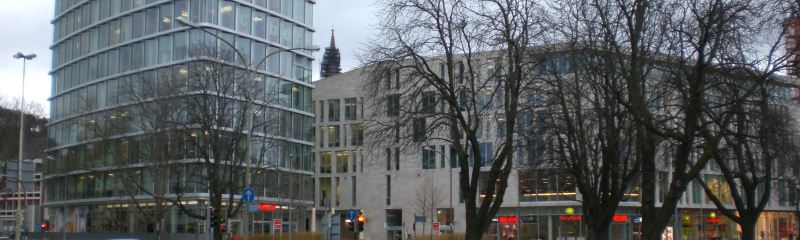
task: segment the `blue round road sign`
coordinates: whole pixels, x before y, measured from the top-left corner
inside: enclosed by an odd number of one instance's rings
[[[357,215],[357,214],[356,210],[352,209],[349,209],[346,214],[347,218],[352,220],[356,219]]]
[[[244,189],[242,194],[241,196],[243,201],[247,203],[251,203],[254,199],[255,198],[255,194],[253,189],[248,187]]]

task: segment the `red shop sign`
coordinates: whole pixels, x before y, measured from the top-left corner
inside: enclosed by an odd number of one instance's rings
[[[561,215],[560,218],[561,221],[570,222],[577,222],[581,220],[581,215]]]
[[[518,217],[516,216],[501,216],[498,218],[498,222],[502,224],[514,224],[518,223]]]
[[[270,204],[262,203],[258,205],[258,210],[262,212],[271,212],[276,210],[277,208],[278,207],[274,204]]]
[[[612,217],[612,221],[616,223],[627,223],[628,221],[628,215],[615,215]]]

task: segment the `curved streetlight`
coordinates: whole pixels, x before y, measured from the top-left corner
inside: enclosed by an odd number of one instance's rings
[[[214,33],[184,17],[180,16],[175,19],[176,22],[183,26],[194,29],[198,29],[220,40],[232,49],[240,59],[246,70],[245,73],[246,74],[245,79],[250,79],[250,74],[255,71],[271,57],[276,54],[284,52],[291,52],[297,50],[305,50],[315,52],[321,49],[319,46],[312,46],[283,49],[265,55],[257,64],[253,65],[244,56],[235,46],[234,44]],[[250,169],[251,165],[251,157],[250,144],[245,145],[245,158],[247,161],[245,171],[245,181],[244,185],[249,188],[252,178]],[[253,114],[249,114],[250,125],[247,136],[248,143],[252,139],[255,126],[254,125]],[[250,232],[249,231],[249,211],[244,211],[245,230],[245,239],[249,239]],[[253,100],[247,100],[248,109],[252,109]],[[291,231],[288,239],[292,239]],[[290,205],[290,219],[292,209]],[[292,185],[290,182],[290,188]]]
[[[26,66],[26,62],[35,58],[37,54],[25,54],[18,52],[12,57],[15,59],[23,59],[22,91],[19,110],[20,110],[20,122],[19,135],[18,164],[17,179],[22,179],[22,171],[20,166],[22,165],[24,144],[23,140],[24,132],[24,106],[25,102],[24,97],[24,93]],[[20,240],[21,226],[22,228],[21,206],[22,202],[20,197],[17,200],[16,213],[16,222],[15,239]],[[17,181],[17,189],[21,189],[21,185],[19,181]]]

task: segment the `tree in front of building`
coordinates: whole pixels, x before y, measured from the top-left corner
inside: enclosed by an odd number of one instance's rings
[[[458,185],[464,200],[467,239],[481,239],[503,202],[514,163],[513,156],[518,144],[515,136],[520,99],[525,88],[530,87],[535,80],[531,72],[538,63],[527,56],[541,30],[535,1],[452,1],[448,0],[430,1],[410,1],[386,0],[379,3],[385,15],[379,24],[380,34],[367,48],[362,62],[373,70],[367,85],[368,95],[375,99],[371,118],[365,122],[367,131],[376,144],[412,147],[421,149],[425,144],[447,144],[458,170]],[[487,129],[499,129],[497,135],[490,136]],[[423,163],[422,168],[436,167]]]
[[[272,137],[283,134],[279,120],[283,117],[275,107],[279,104],[278,90],[280,86],[276,81],[268,81],[265,75],[258,74],[234,59],[240,57],[228,48],[219,49],[215,45],[193,48],[193,62],[137,74],[120,83],[119,92],[107,96],[127,106],[92,115],[81,125],[97,143],[91,144],[99,155],[87,169],[100,172],[102,168],[116,164],[120,171],[101,172],[115,177],[116,190],[127,194],[150,232],[155,232],[159,239],[164,239],[167,213],[175,209],[189,217],[204,221],[209,218],[210,208],[216,211],[218,223],[211,230],[215,239],[221,239],[230,229],[229,220],[238,216],[245,204],[238,197],[246,186],[259,185],[251,182],[255,175],[262,176],[269,170],[275,171],[289,160],[282,161],[277,151],[279,142]],[[195,200],[198,193],[208,193],[208,207],[204,207]],[[85,105],[94,110],[97,99],[86,98]]]
[[[704,189],[706,194],[724,216],[740,225],[742,239],[755,240],[757,223],[761,214],[771,199],[774,191],[783,192],[795,190],[791,186],[773,187],[775,182],[779,181],[786,184],[788,175],[795,166],[791,163],[797,159],[800,154],[797,149],[796,120],[792,119],[787,104],[793,104],[786,93],[795,90],[791,86],[781,82],[777,79],[751,74],[741,73],[731,78],[718,78],[713,91],[715,96],[710,102],[712,106],[707,113],[712,127],[707,130],[706,136],[721,135],[722,139],[718,147],[711,150],[715,167],[722,175],[702,177],[696,179]],[[778,201],[785,201],[782,195]]]
[[[791,3],[786,1],[654,1],[638,0],[623,2],[602,0],[598,1],[566,0],[554,4],[554,17],[565,40],[581,43],[577,49],[587,46],[609,53],[598,57],[596,63],[609,66],[614,74],[607,77],[619,79],[624,86],[616,97],[633,119],[633,131],[634,143],[631,148],[637,161],[641,163],[641,194],[642,239],[659,239],[663,229],[673,221],[672,216],[688,185],[699,176],[713,158],[713,149],[717,149],[724,140],[722,135],[713,133],[712,116],[706,113],[711,106],[709,99],[714,97],[709,90],[717,84],[714,80],[721,72],[740,69],[770,76],[776,73],[785,64],[785,58],[775,52],[783,38],[782,21],[787,15]],[[667,186],[660,186],[655,177],[660,171],[659,166],[669,166],[670,170]],[[663,189],[663,202],[657,196],[659,186]],[[675,149],[668,154],[662,154],[662,148]]]

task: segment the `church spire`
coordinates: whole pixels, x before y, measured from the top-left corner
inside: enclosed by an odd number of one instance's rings
[[[329,77],[330,76],[335,75],[341,72],[340,63],[340,54],[339,50],[336,46],[335,41],[334,30],[332,27],[331,32],[331,39],[330,46],[325,48],[325,52],[322,59],[321,64],[321,75],[320,73],[321,78]]]
[[[336,31],[332,28],[331,31],[331,36],[330,47],[332,48],[336,48],[334,32]]]

